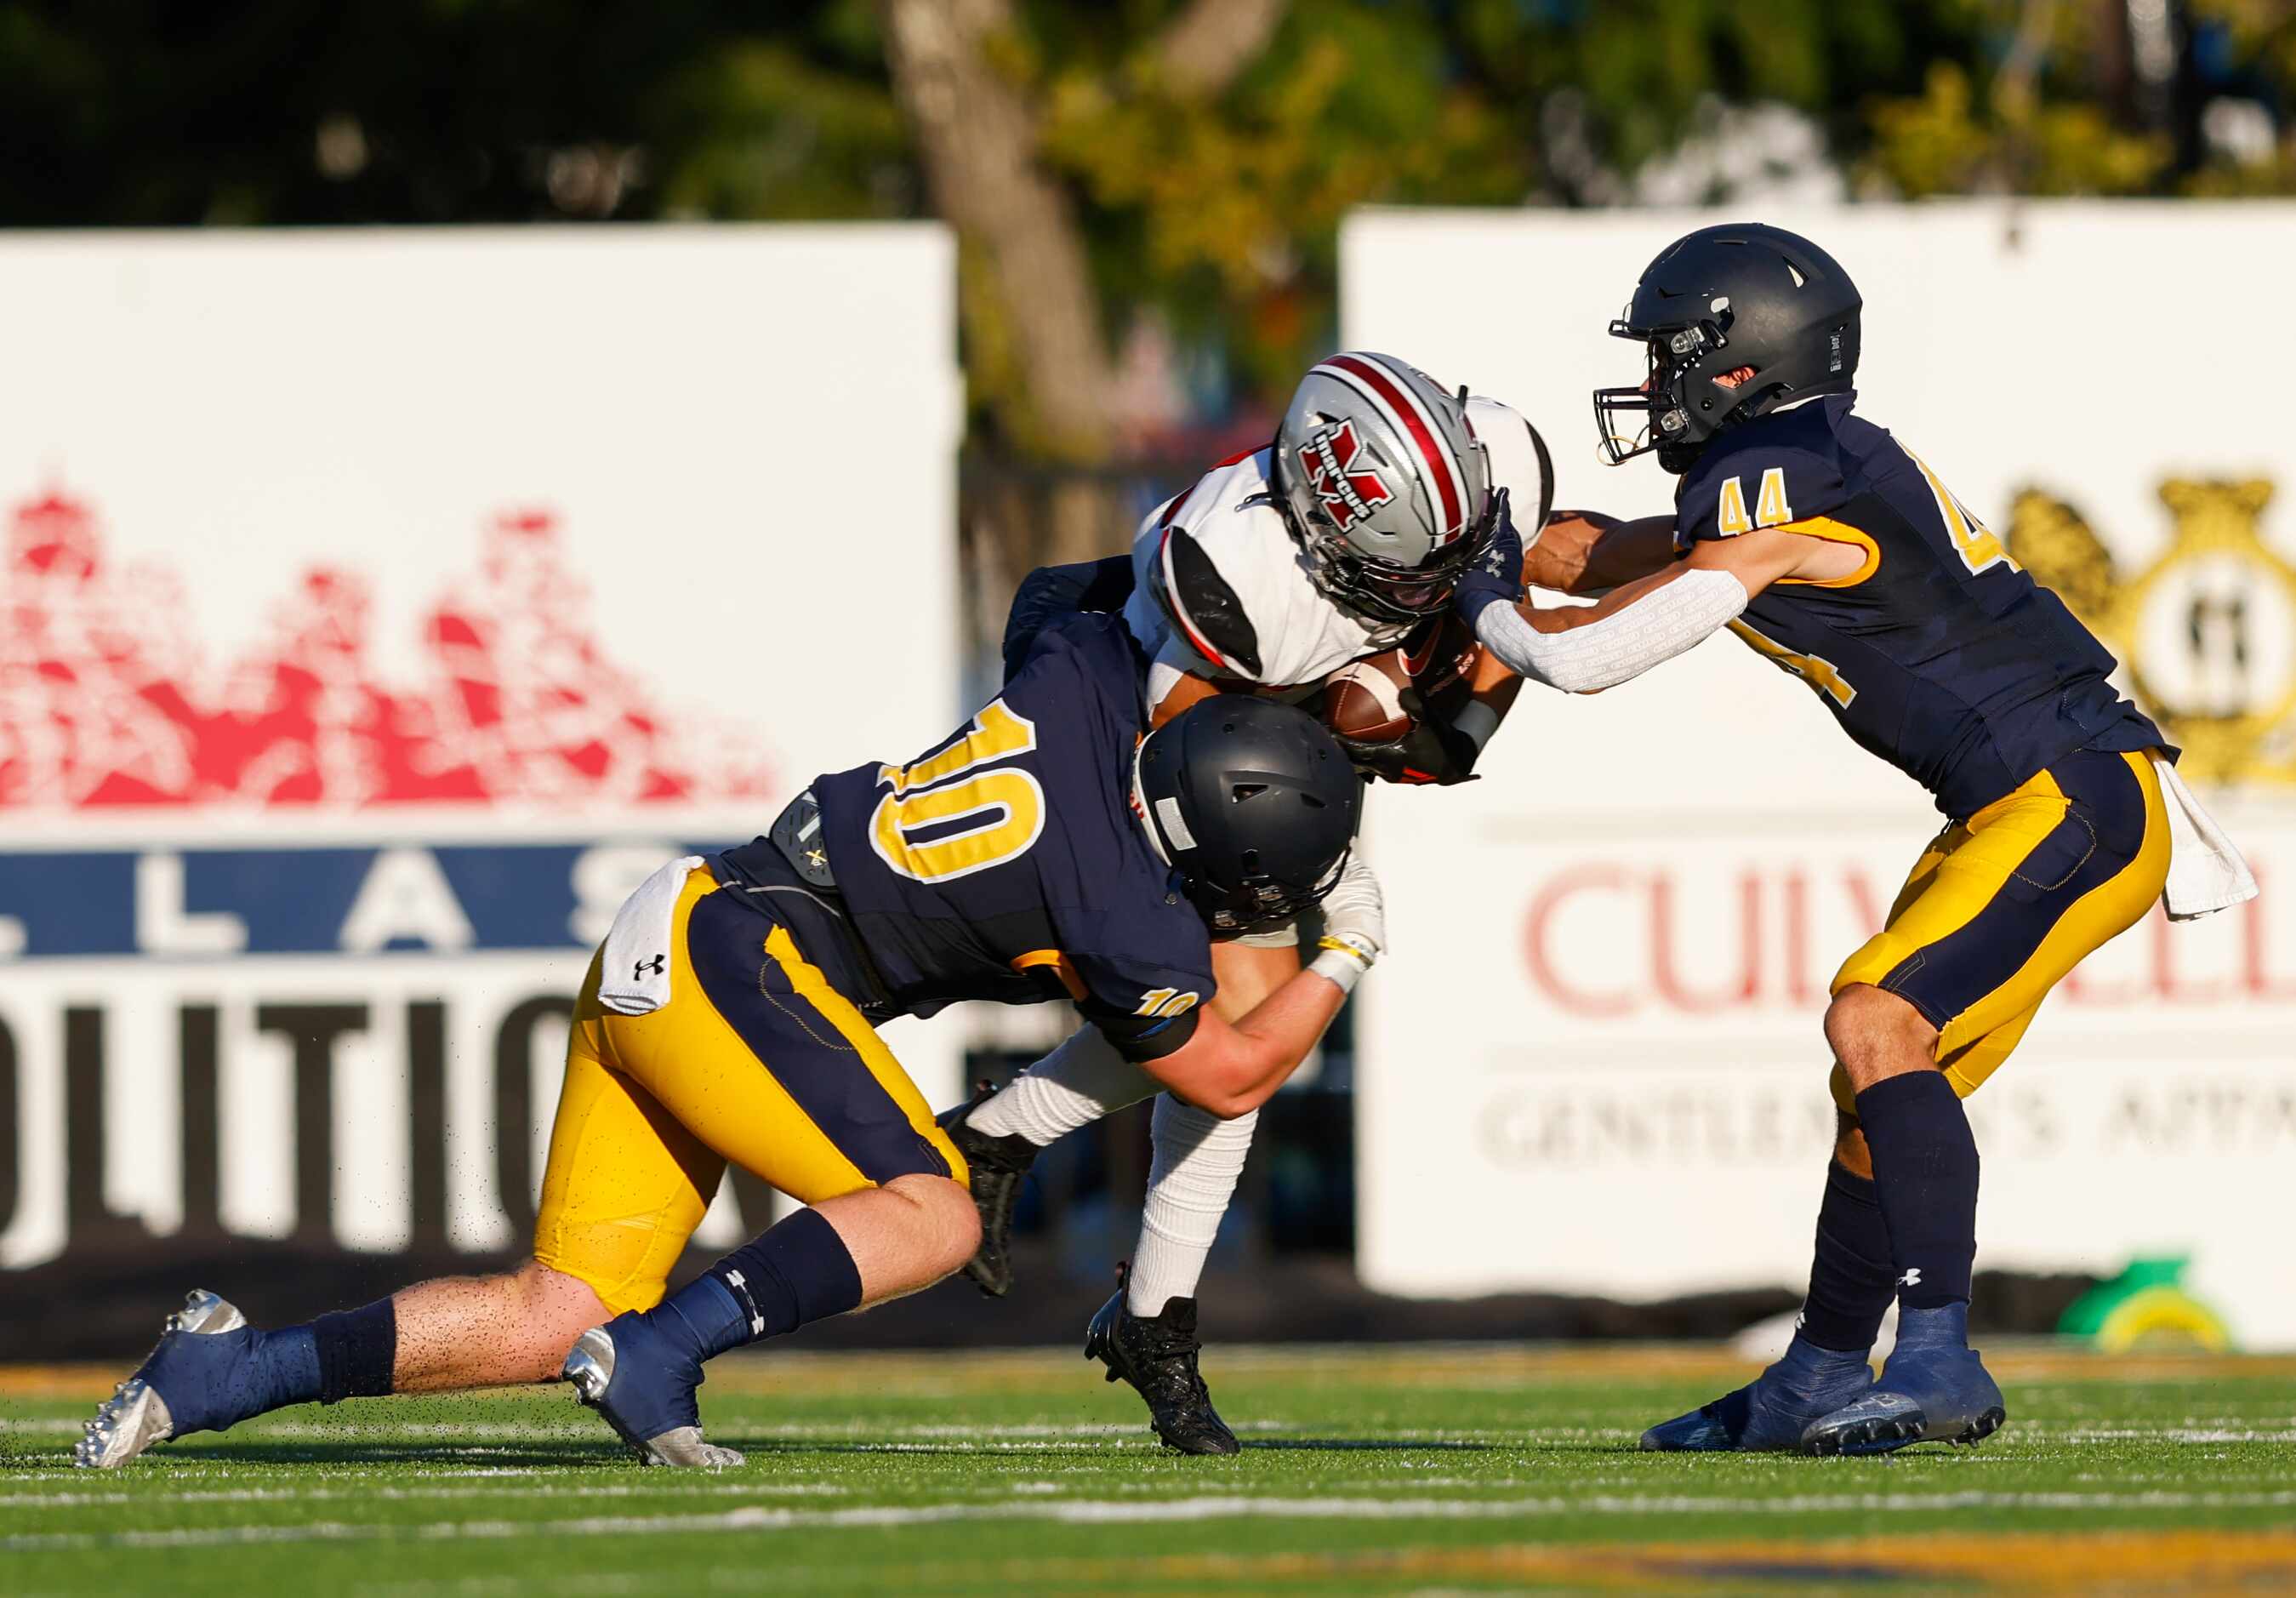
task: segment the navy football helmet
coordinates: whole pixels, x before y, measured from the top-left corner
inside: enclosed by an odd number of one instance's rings
[[[1603,454],[1613,465],[1655,449],[1665,470],[1681,474],[1714,434],[1793,401],[1850,390],[1859,357],[1861,297],[1841,266],[1812,242],[1776,227],[1753,224],[1710,227],[1675,241],[1646,268],[1624,316],[1610,323],[1611,335],[1645,345],[1649,362],[1647,381],[1641,386],[1597,389],[1593,397]],[[1753,375],[1734,384],[1718,381],[1750,367]]]

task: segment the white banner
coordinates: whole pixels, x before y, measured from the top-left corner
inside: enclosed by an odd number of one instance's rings
[[[1866,298],[1860,409],[1910,443],[1979,514],[2044,563],[2166,719],[2267,886],[2261,902],[2189,927],[2152,918],[2091,959],[2044,1010],[2017,1054],[1970,1104],[1985,1162],[1980,1266],[2112,1271],[2137,1254],[2189,1254],[2189,1281],[2251,1344],[2296,1344],[2296,1277],[2284,1219],[2296,1207],[2296,910],[2270,885],[2296,878],[2296,531],[2273,486],[2296,480],[2296,440],[2267,407],[2226,400],[2240,369],[2218,319],[2260,273],[2296,271],[2296,207],[1973,204],[1769,216],[1835,253]],[[1381,795],[1371,820],[1398,949],[1365,991],[1358,1114],[1360,1267],[1372,1286],[1421,1296],[1530,1288],[1645,1296],[1804,1280],[1832,1119],[1819,1021],[1833,970],[1875,927],[1939,819],[1915,786],[1851,745],[1802,686],[1724,638],[1616,691],[1578,701],[1529,688],[1470,787]],[[1521,213],[1366,213],[1343,236],[1346,342],[1390,351],[1523,408],[1554,448],[1560,502],[1636,515],[1670,508],[1672,482],[1651,461],[1598,470],[1588,391],[1640,376],[1640,352],[1604,334],[1649,259],[1704,215]]]
[[[817,771],[914,753],[955,717],[955,456],[962,423],[950,238],[935,226],[9,236],[0,239],[0,302],[16,307],[0,401],[0,1266],[32,1265],[68,1249],[79,1228],[203,1229],[395,1250],[427,1237],[472,1250],[517,1247],[554,1100],[566,1003],[619,898],[668,854],[747,839]],[[955,1094],[955,1030],[902,1024],[891,1042],[932,1097]]]

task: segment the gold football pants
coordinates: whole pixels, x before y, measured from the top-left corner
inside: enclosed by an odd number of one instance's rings
[[[2081,751],[2061,760],[2001,799],[1940,832],[1918,861],[1891,909],[1885,929],[1853,954],[1833,980],[1834,994],[1855,984],[1870,984],[1907,1000],[1939,1030],[1936,1058],[1958,1094],[1966,1097],[1984,1083],[2014,1049],[2050,991],[2088,954],[2141,918],[2163,890],[2171,844],[2158,778],[2146,754]],[[1854,1093],[1838,1062],[1831,1083],[1837,1105],[1854,1115]]]
[[[594,958],[577,1004],[536,1227],[535,1258],[589,1284],[611,1311],[649,1308],[662,1297],[667,1276],[717,1191],[729,1159],[801,1203],[811,1204],[914,1173],[965,1180],[965,1166],[905,1071],[855,1005],[805,959],[785,926],[694,869],[674,910],[669,1003],[645,1017],[619,1016],[600,1005],[600,959]]]

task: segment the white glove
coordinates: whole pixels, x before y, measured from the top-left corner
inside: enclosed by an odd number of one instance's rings
[[[1318,954],[1308,968],[1332,982],[1345,992],[1351,992],[1356,981],[1375,963],[1384,951],[1386,935],[1382,896],[1376,877],[1358,854],[1351,854],[1338,882],[1321,903],[1326,927]]]

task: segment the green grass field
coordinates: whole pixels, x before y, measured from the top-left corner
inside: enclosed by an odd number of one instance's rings
[[[119,1371],[0,1371],[0,1591],[38,1593],[627,1594],[667,1592],[1111,1594],[1935,1589],[1978,1585],[2073,1591],[2287,1591],[2296,1586],[2296,1359],[2100,1358],[2036,1348],[1997,1357],[2012,1423],[1977,1450],[1928,1446],[1875,1461],[1645,1456],[1633,1451],[1639,1429],[1742,1380],[1741,1365],[1684,1348],[1590,1352],[1421,1347],[1362,1351],[1215,1350],[1207,1374],[1247,1448],[1238,1460],[1183,1460],[1155,1446],[1134,1397],[1076,1357],[1040,1354],[736,1357],[720,1363],[703,1398],[709,1434],[749,1451],[748,1468],[711,1476],[638,1469],[562,1389],[466,1400],[396,1400],[292,1411],[220,1437],[173,1445],[118,1474],[72,1471],[66,1456],[80,1421]]]

